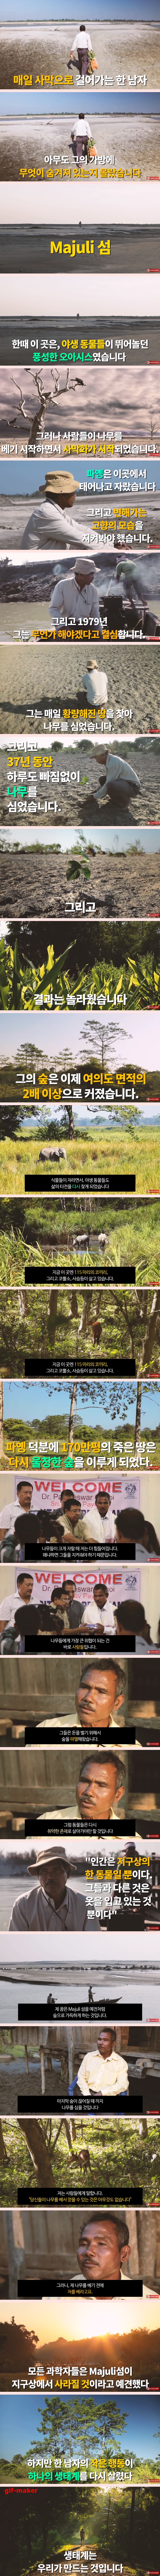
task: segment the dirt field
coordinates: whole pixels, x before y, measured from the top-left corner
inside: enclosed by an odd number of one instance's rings
[[[75,37],[77,22],[69,17],[67,22],[63,21],[61,25],[46,20],[44,35],[42,26],[38,29],[32,21],[28,31],[24,23],[16,25],[13,35],[10,25],[1,31],[0,44],[0,88],[13,88],[15,76],[22,72],[22,78],[31,76],[33,89],[38,75],[43,75],[45,89],[52,76],[57,88],[59,80],[63,87],[69,76],[73,88],[79,88],[80,77],[77,54],[71,64],[71,52]],[[135,73],[138,81],[146,73],[146,88],[157,88],[160,83],[160,42],[158,26],[131,21],[127,28],[126,21],[101,23],[100,19],[92,21],[91,15],[89,28],[93,53],[97,58],[98,72],[107,75],[108,88],[116,87],[119,80],[124,82],[126,92],[130,81],[134,83]]]
[[[76,111],[71,107],[69,116],[56,116],[44,114],[35,117],[35,94],[33,94],[33,113],[22,120],[17,115],[17,121],[11,117],[1,119],[1,179],[42,178],[42,185],[49,178],[58,176],[72,178],[79,168],[76,153],[76,146],[72,144],[72,127],[76,122]],[[111,180],[111,160],[114,156],[114,176],[122,178],[140,174],[140,180],[160,177],[159,118],[152,115],[140,116],[120,115],[96,115],[95,101],[92,93],[87,96],[86,113],[95,150],[95,154],[88,164],[85,154],[80,172],[81,185],[83,189],[83,172],[90,187],[95,167],[103,180],[105,167]],[[113,187],[113,218],[114,214],[114,191]]]

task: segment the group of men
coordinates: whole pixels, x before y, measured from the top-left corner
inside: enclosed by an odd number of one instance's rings
[[[123,1556],[123,1545],[135,1548],[138,1557],[160,1557],[160,1543],[153,1523],[131,1501],[119,1510],[108,1489],[97,1481],[97,1489],[87,1504],[87,1495],[81,1499],[81,1488],[77,1493],[74,1486],[63,1484],[54,1506],[48,1500],[48,1489],[41,1495],[32,1480],[22,1476],[17,1482],[15,1501],[5,1501],[0,1516],[0,1561],[7,1562],[24,1555],[25,1543],[35,1539],[35,1548],[42,1541],[68,1541],[72,1547],[80,1541],[84,1544],[94,1544],[94,1540],[101,1546],[104,1538],[105,1548],[118,1548]]]
[[[1,1654],[21,1653],[24,1649],[24,1640],[29,1641],[42,1636],[64,1635],[96,1631],[108,1636],[115,1634],[124,1640],[128,1634],[140,1637],[142,1645],[150,1643],[150,1628],[143,1605],[132,1590],[116,1602],[111,1596],[110,1589],[100,1573],[91,1591],[85,1589],[84,1600],[76,1588],[76,1578],[66,1573],[57,1583],[56,1576],[52,1582],[51,1596],[47,1591],[45,1577],[41,1574],[41,1587],[35,1596],[36,1576],[23,1568],[22,1572],[17,1575],[17,1592],[5,1593],[0,1605],[0,1626]]]

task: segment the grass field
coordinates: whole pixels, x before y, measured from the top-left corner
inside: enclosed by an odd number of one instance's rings
[[[104,1373],[112,1357],[115,1377],[123,1359],[132,1371],[132,1364],[145,1375],[145,1336],[153,1298],[145,1288],[139,1297],[135,1288],[130,1288],[128,1317],[128,1296],[122,1286],[83,1289],[72,1290],[68,1285],[52,1291],[56,1312],[50,1316],[49,1288],[25,1288],[22,1314],[18,1291],[8,1288],[0,1293],[0,1362],[4,1374],[24,1372],[25,1358],[36,1358],[54,1368],[54,1362],[73,1364],[75,1358],[78,1368],[85,1359],[94,1373],[104,1361]],[[147,1376],[153,1376],[160,1366],[160,1322],[159,1313],[155,1315],[154,1340],[149,1364],[146,1353]]]
[[[160,1128],[154,1124],[143,1129],[133,1124],[133,1134],[129,1121],[123,1128],[118,1126],[97,1129],[89,1122],[87,1132],[81,1131],[71,1140],[65,1133],[66,1175],[79,1178],[85,1174],[98,1179],[118,1172],[136,1174],[136,1191],[144,1196],[153,1192],[160,1194]],[[40,1165],[40,1136],[35,1133],[30,1136],[14,1138],[2,1138],[1,1151],[1,1192],[11,1195],[24,1191],[26,1173],[30,1176],[37,1172],[41,1184],[41,1169],[45,1170],[45,1165]],[[46,1170],[57,1178],[57,1166],[52,1153],[51,1160],[47,1157]],[[60,1180],[64,1185],[64,1166],[62,1161]]]
[[[0,1284],[6,1286],[24,1285],[25,1267],[49,1264],[61,1272],[63,1266],[67,1275],[73,1270],[82,1277],[83,1265],[90,1281],[93,1263],[95,1271],[103,1270],[105,1283],[105,1268],[135,1265],[136,1285],[160,1283],[160,1233],[158,1200],[140,1200],[126,1196],[105,1201],[102,1195],[92,1197],[92,1192],[79,1196],[77,1213],[77,1196],[67,1197],[63,1189],[52,1201],[45,1193],[34,1202],[31,1197],[7,1199],[0,1203]],[[89,1248],[83,1252],[83,1233],[85,1238],[87,1228],[92,1230],[92,1239]],[[106,1249],[98,1245],[98,1231],[106,1236]],[[78,1247],[77,1228],[81,1236],[81,1251]]]

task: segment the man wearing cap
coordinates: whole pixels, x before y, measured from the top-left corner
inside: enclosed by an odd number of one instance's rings
[[[33,1877],[35,1883],[28,1893],[21,1892],[13,1907],[9,1923],[9,1930],[18,1932],[33,1931],[37,1933],[44,1929],[46,1933],[58,1929],[71,1931],[85,1928],[87,1924],[87,1910],[84,1892],[67,1886],[72,1870],[72,1864],[65,1852],[65,1847],[59,1843],[42,1854],[40,1849],[37,1861],[28,1865],[28,1875]]]
[[[78,496],[83,497],[81,483],[75,482],[73,473],[66,466],[66,470],[54,468],[45,474],[45,483],[39,487],[39,491],[35,505],[26,523],[23,536],[23,547],[34,549],[34,544],[42,547],[51,545],[71,548],[72,529],[71,524],[74,505],[77,501]],[[81,546],[89,543],[86,525],[79,527],[78,518],[74,513],[73,526],[73,542]],[[91,527],[90,542],[94,544],[94,535]]]
[[[63,616],[70,620],[74,617],[75,623],[81,624],[91,618],[98,624],[100,641],[102,638],[102,628],[99,604],[99,592],[96,577],[96,569],[94,560],[87,559],[80,555],[70,569],[62,570],[61,576],[55,584],[50,596],[50,611],[56,613],[56,623],[61,622]]]
[[[106,791],[110,798],[113,796],[118,801],[125,798],[125,801],[129,799],[131,795],[135,795],[140,788],[140,780],[138,775],[129,762],[120,757],[119,748],[112,753],[108,747],[95,749],[95,757],[98,761],[103,773],[102,778],[102,785],[100,781],[98,788],[98,806]]]

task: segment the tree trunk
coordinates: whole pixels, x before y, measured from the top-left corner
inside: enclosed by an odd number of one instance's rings
[[[90,1318],[90,1314],[92,1302],[92,1291],[90,1292],[87,1291],[87,1293],[83,1300],[83,1304],[81,1316],[78,1331],[79,1334],[82,1329],[84,1335],[86,1331],[87,1336],[88,1334],[88,1327]]]
[[[37,2178],[41,2185],[51,2186],[53,2184],[52,2165],[48,2149],[45,2141],[40,2123],[36,2118],[29,2118],[23,2119],[20,2117],[17,2122],[26,2138],[26,2142],[33,2162]]]
[[[43,397],[40,396],[40,389],[37,383],[37,392],[39,389],[39,410],[37,409],[32,422],[28,437],[28,445],[34,444],[36,445],[38,435],[40,431],[43,438],[45,422],[45,397],[43,392]]]
[[[132,2532],[132,2528],[134,2513],[135,2501],[136,2493],[136,2489],[137,2488],[133,2487],[132,2492],[131,2502],[131,2506],[129,2522],[129,2539],[130,2539]]]
[[[6,2271],[6,2282],[8,2280],[8,2289],[5,2288],[4,2295],[9,2297],[9,2301],[13,2296],[17,2301],[17,2248],[14,2243],[13,2218],[11,2209],[7,2209],[7,2228],[5,2229],[6,2237],[6,2267],[4,2259],[4,2273]],[[4,2235],[4,2212],[1,2212],[1,2229]],[[2,2255],[2,2260],[0,2280],[0,2285],[2,2290],[2,2280],[3,2252]]]
[[[154,1292],[151,1309],[150,1317],[146,1323],[146,1328],[143,1341],[141,1361],[141,1369],[143,1373],[144,1367],[148,1367],[152,1354],[155,1332],[155,1326],[158,1312],[160,1315],[160,1291],[159,1289]]]
[[[160,1312],[160,1289],[154,1290],[150,1316],[146,1322],[146,1326],[142,1346],[141,1358],[137,1375],[137,1395],[136,1416],[135,1431],[134,1456],[136,1456],[136,1442],[138,1446],[140,1434],[142,1381],[143,1372],[150,1364],[153,1349],[155,1334],[155,1328],[157,1316]]]
[[[76,2139],[76,2124],[74,2119],[70,2117],[66,2117],[63,2113],[62,2116],[58,2123],[53,2143],[53,2148],[52,2152],[55,2154],[57,2142],[59,2143],[60,2134],[63,2127],[64,2129],[69,2155],[72,2152],[73,2142],[75,2143]]]
[[[137,1379],[137,1391],[136,1414],[135,1428],[134,1451],[134,1459],[136,1456],[136,1445],[137,1447],[139,1442],[140,1436],[141,1414],[142,1383],[142,1380]]]
[[[72,1137],[74,1138],[75,1131],[74,1128],[73,1109],[71,1103],[68,1103],[65,1099],[65,1112],[66,1112],[69,1124],[69,1138]]]
[[[51,1286],[49,1294],[48,1315],[48,1340],[52,1351],[54,1348],[56,1334],[57,1314],[58,1290],[54,1290]]]
[[[142,2133],[144,2137],[148,2137],[148,2127],[147,2118],[143,2117],[139,2123],[139,2126],[140,2134]]]
[[[73,1387],[72,1394],[71,1403],[69,1420],[68,1441],[68,1448],[73,1446],[72,1435],[74,1416],[77,1400],[77,1380],[75,1379],[73,1383]]]
[[[41,2074],[42,2094],[44,2097],[45,2093],[45,2067],[44,2050],[42,2045],[40,2048]]]
[[[3,2134],[2,2122],[0,2119],[0,2165],[4,2165],[4,2164],[8,2163],[7,2153],[4,2141]]]
[[[130,1316],[126,1295],[124,1295],[122,1299],[122,1310],[124,1314],[125,1322],[127,1322],[129,1337],[130,1346],[132,1361],[133,1359],[133,1366],[135,1362],[134,1335],[134,1332]],[[117,1297],[117,1291],[116,1294]]]

